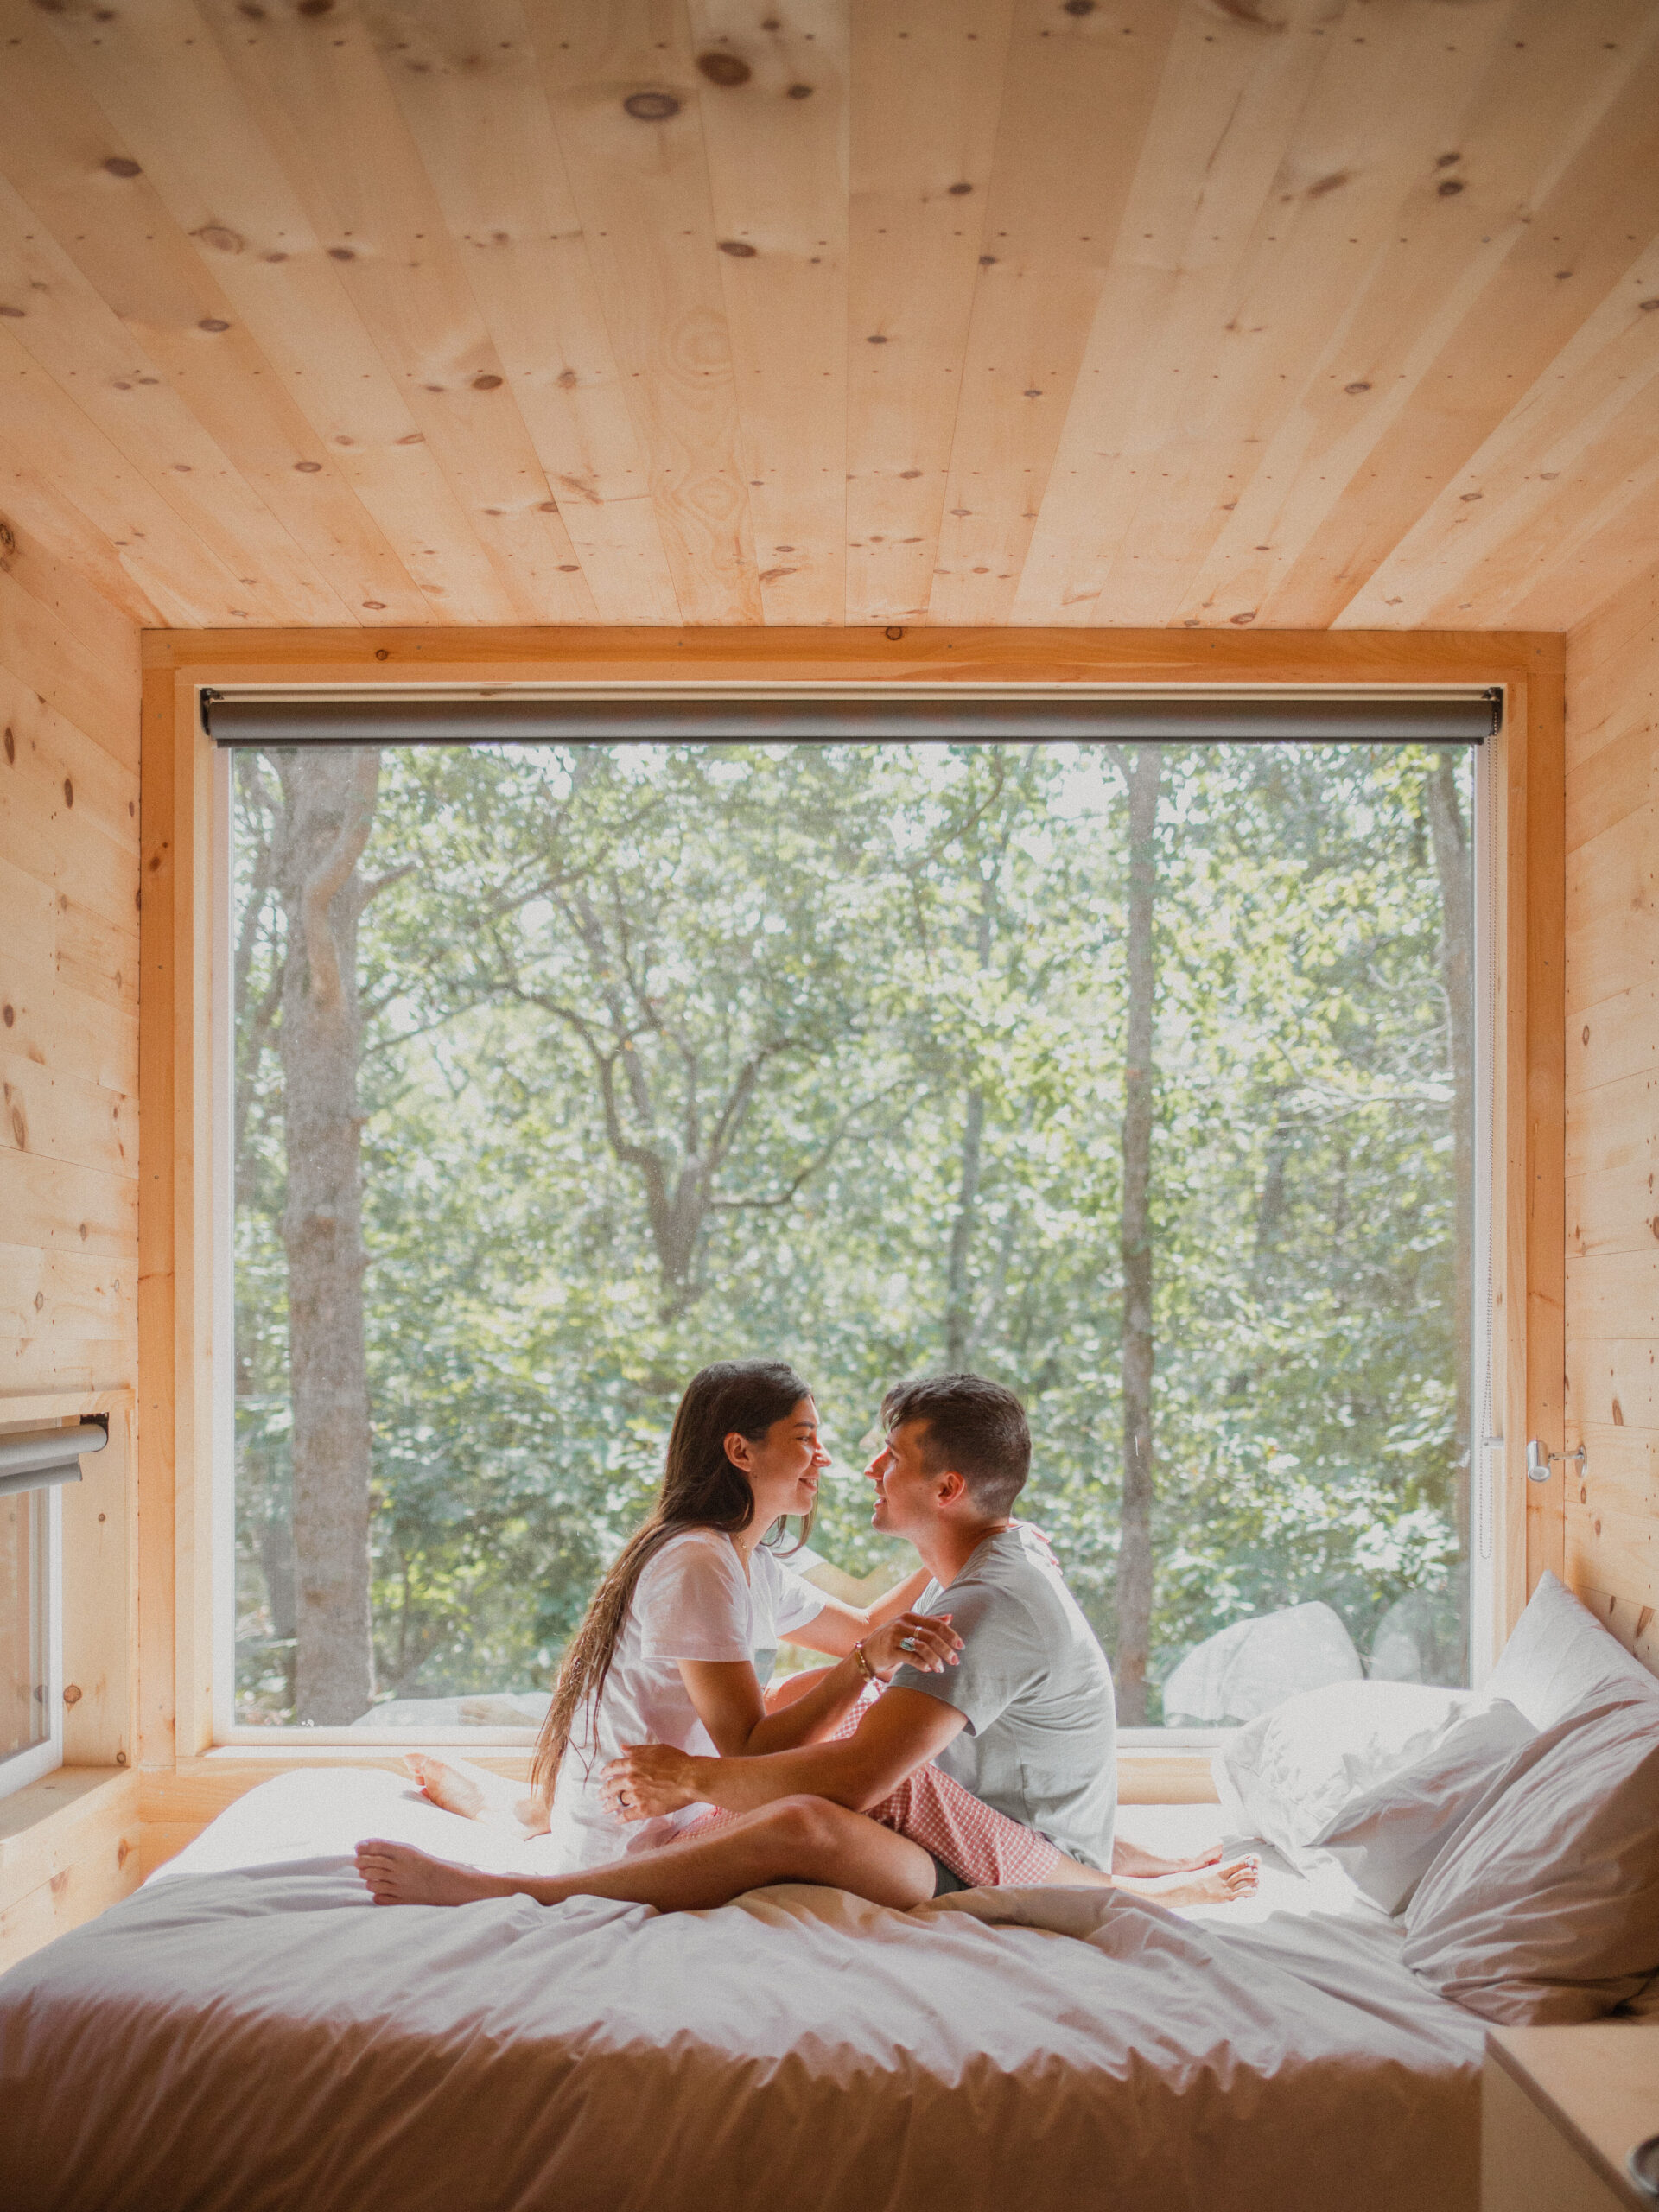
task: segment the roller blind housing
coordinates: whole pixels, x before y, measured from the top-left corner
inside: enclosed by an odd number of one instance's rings
[[[742,741],[1075,742],[1255,742],[1478,744],[1497,733],[1502,698],[1495,690],[1452,695],[1103,696],[1080,690],[995,696],[886,692],[857,696],[664,693],[661,696],[292,696],[228,694],[208,690],[201,693],[204,726],[219,746],[257,747],[324,745]]]

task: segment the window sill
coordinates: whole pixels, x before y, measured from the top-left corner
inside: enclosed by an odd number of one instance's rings
[[[535,1727],[474,1726],[372,1729],[354,1727],[251,1727],[231,1725],[216,1732],[213,1751],[232,1751],[258,1758],[284,1751],[311,1755],[317,1752],[350,1753],[405,1748],[423,1751],[442,1748],[533,1749],[537,1732]]]
[[[1119,1801],[1122,1804],[1183,1804],[1218,1802],[1217,1794],[1211,1774],[1211,1754],[1207,1749],[1194,1746],[1164,1749],[1150,1743],[1120,1743],[1118,1764]]]
[[[206,1820],[257,1783],[306,1767],[367,1766],[402,1772],[404,1755],[420,1751],[461,1752],[473,1763],[516,1780],[528,1781],[535,1739],[532,1732],[480,1729],[467,1736],[453,1731],[386,1732],[274,1731],[262,1739],[219,1742],[201,1755],[180,1760],[173,1771],[145,1776],[144,1818],[147,1823]],[[1171,1731],[1136,1730],[1119,1738],[1119,1796],[1123,1803],[1204,1803],[1217,1802],[1211,1770],[1211,1750],[1232,1732]]]
[[[260,1782],[308,1767],[366,1766],[402,1772],[406,1752],[455,1749],[412,1731],[409,1741],[388,1742],[384,1737],[347,1743],[313,1743],[285,1732],[281,1740],[251,1745],[243,1742],[217,1745],[200,1755],[181,1759],[175,1769],[144,1775],[143,1807],[146,1824],[200,1826]],[[1119,1796],[1123,1803],[1205,1803],[1217,1802],[1209,1749],[1191,1744],[1165,1746],[1157,1740],[1157,1732],[1147,1731],[1147,1740],[1120,1745]],[[470,1760],[514,1780],[528,1780],[534,1741],[527,1736],[519,1745],[465,1745]]]
[[[137,1795],[137,1776],[130,1768],[62,1766],[0,1799],[0,1891],[10,1893],[13,1886],[9,1877],[15,1864],[59,1829],[68,1833],[86,1820],[98,1818]]]

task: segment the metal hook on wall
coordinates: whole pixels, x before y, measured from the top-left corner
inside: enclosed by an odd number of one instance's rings
[[[1550,1479],[1550,1467],[1555,1464],[1575,1461],[1582,1472],[1587,1463],[1586,1447],[1581,1443],[1575,1452],[1548,1454],[1540,1441],[1535,1438],[1528,1442],[1526,1471],[1529,1481],[1543,1483]]]

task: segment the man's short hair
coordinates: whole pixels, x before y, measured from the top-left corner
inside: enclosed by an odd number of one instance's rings
[[[930,1475],[952,1470],[961,1474],[976,1506],[988,1516],[1007,1515],[1028,1477],[1032,1446],[1028,1425],[1020,1402],[1007,1389],[972,1373],[957,1373],[909,1380],[892,1386],[881,1402],[882,1422],[887,1433],[908,1421],[925,1421],[927,1427],[922,1446],[922,1465]]]

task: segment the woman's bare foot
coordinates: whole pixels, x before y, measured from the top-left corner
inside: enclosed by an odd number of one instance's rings
[[[500,1893],[490,1877],[471,1868],[440,1860],[408,1845],[372,1838],[358,1844],[355,1853],[357,1871],[372,1892],[375,1904],[456,1905]]]
[[[485,1793],[478,1783],[453,1765],[431,1753],[411,1753],[405,1755],[404,1764],[428,1798],[442,1809],[472,1819],[482,1818],[486,1809]]]
[[[1255,1894],[1259,1884],[1260,1860],[1254,1854],[1208,1871],[1192,1873],[1141,1891],[1165,1905],[1224,1904],[1241,1901]]]
[[[533,1794],[524,1792],[520,1785],[461,1760],[447,1759],[429,1752],[405,1754],[404,1764],[429,1801],[446,1810],[526,1836],[547,1834],[549,1827],[548,1810]]]
[[[1139,1879],[1154,1879],[1180,1873],[1194,1872],[1217,1864],[1223,1854],[1224,1846],[1220,1841],[1202,1852],[1185,1857],[1163,1857],[1120,1837],[1114,1840],[1112,1866],[1114,1875],[1125,1875]]]
[[[1113,1879],[1119,1888],[1168,1906],[1236,1903],[1254,1894],[1258,1885],[1260,1861],[1254,1854],[1224,1865],[1172,1878],[1150,1878],[1115,1871]]]

